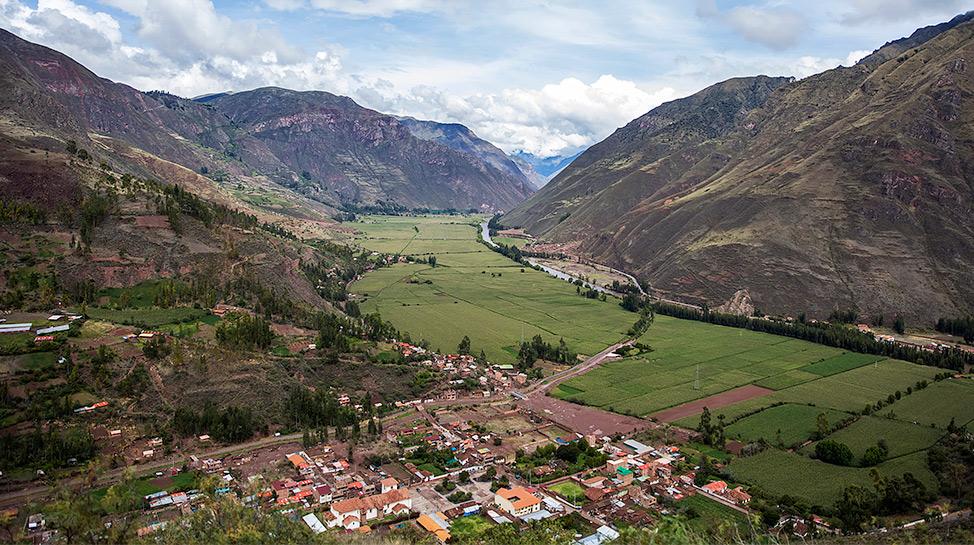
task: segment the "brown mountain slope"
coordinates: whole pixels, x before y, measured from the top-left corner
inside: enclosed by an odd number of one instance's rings
[[[341,204],[367,205],[383,201],[410,207],[509,209],[531,193],[523,179],[445,145],[416,138],[393,117],[363,108],[348,98],[321,92],[304,93],[268,88],[221,96],[198,102],[159,92],[144,92],[101,78],[59,52],[22,40],[0,28],[0,112],[12,125],[63,139],[71,138],[90,149],[98,142],[116,149],[127,146],[207,175],[202,184],[218,183],[238,199],[267,213],[323,222]]]
[[[534,233],[556,241],[576,243],[581,253],[635,272],[667,294],[718,305],[746,287],[758,308],[767,311],[824,315],[834,308],[855,308],[868,315],[901,313],[924,320],[974,309],[974,224],[971,220],[974,186],[972,135],[974,79],[968,60],[974,58],[974,26],[963,18],[934,32],[923,29],[911,40],[894,42],[854,67],[836,69],[776,88],[764,100],[734,101],[744,80],[727,81],[682,101],[667,104],[634,121],[585,154],[534,197],[503,218],[504,224],[525,226]],[[723,104],[742,105],[732,117],[705,105],[708,94]],[[692,110],[674,118],[671,112],[684,107]]]
[[[208,102],[249,136],[261,142],[275,157],[310,181],[315,190],[324,192],[340,203],[370,204],[385,200],[408,207],[509,209],[527,197],[531,190],[523,178],[437,141],[418,138],[398,119],[360,106],[349,98],[318,91],[300,92],[277,88],[263,88],[250,91],[221,96]]]

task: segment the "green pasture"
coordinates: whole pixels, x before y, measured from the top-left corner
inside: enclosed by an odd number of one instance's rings
[[[553,393],[558,397],[619,412],[645,416],[660,410],[741,386],[771,379],[841,354],[840,350],[786,337],[674,318],[660,315],[641,340],[653,348],[652,352],[606,364],[582,376],[571,379]],[[814,373],[807,373],[801,380],[819,378]]]
[[[738,439],[744,442],[754,442],[763,438],[772,445],[778,445],[789,446],[808,440],[816,431],[818,416],[824,413],[830,425],[850,416],[847,413],[805,405],[786,404],[771,407],[737,421],[726,428],[726,437]]]
[[[511,363],[516,359],[518,343],[539,334],[548,342],[555,343],[563,337],[572,349],[582,354],[593,354],[622,339],[637,316],[622,309],[614,298],[606,302],[587,299],[576,294],[574,286],[518,264],[490,250],[476,241],[477,229],[455,217],[416,218],[412,217],[369,218],[350,225],[364,233],[356,241],[366,248],[375,249],[392,241],[409,242],[407,253],[425,257],[431,250],[437,258],[436,268],[425,264],[400,264],[371,272],[350,287],[358,297],[364,312],[378,312],[415,341],[425,339],[438,351],[453,351],[464,335],[470,336],[474,353],[484,350],[492,362]]]
[[[912,393],[882,411],[882,415],[888,415],[907,422],[915,422],[921,425],[934,425],[945,430],[952,418],[959,428],[974,420],[974,382],[969,379],[950,379],[931,384],[926,388]]]
[[[881,439],[885,441],[889,449],[888,457],[892,458],[927,449],[935,443],[944,435],[943,431],[929,427],[887,418],[871,416],[864,416],[851,425],[830,435],[829,438],[846,444],[859,459],[869,447],[876,446]],[[810,453],[814,451],[814,444],[810,444],[803,452]]]
[[[843,489],[852,485],[871,486],[872,480],[870,473],[875,468],[881,476],[891,477],[910,472],[930,488],[936,488],[936,479],[926,466],[926,454],[922,452],[892,459],[872,468],[845,467],[832,465],[797,454],[776,449],[770,449],[753,456],[735,458],[727,468],[735,480],[745,482],[774,495],[786,494],[807,500],[811,505],[831,506],[841,495]]]

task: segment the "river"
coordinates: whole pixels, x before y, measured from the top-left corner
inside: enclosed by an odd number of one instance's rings
[[[526,257],[528,263],[533,266],[539,268],[550,275],[559,279],[571,282],[581,281],[585,287],[593,289],[598,292],[617,296],[621,297],[623,295],[600,286],[590,283],[569,274],[563,271],[552,268],[538,263],[529,257]],[[482,222],[481,227],[482,239],[489,245],[493,247],[499,247],[491,239],[489,231],[488,222]]]

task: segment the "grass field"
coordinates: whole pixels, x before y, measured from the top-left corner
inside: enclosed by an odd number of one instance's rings
[[[830,425],[849,416],[847,413],[805,405],[787,404],[768,408],[762,411],[737,421],[726,428],[726,436],[747,442],[756,441],[763,438],[773,445],[779,445],[788,446],[800,443],[808,439],[816,430],[818,415],[825,413]]]
[[[753,456],[737,458],[727,467],[735,479],[749,483],[775,495],[787,494],[807,500],[812,505],[831,506],[841,495],[843,489],[851,485],[871,486],[872,480],[870,474],[873,468],[856,468],[831,465],[797,454],[775,449],[770,449]],[[926,454],[922,452],[889,460],[875,467],[881,476],[899,476],[909,471],[929,488],[936,489],[936,479],[926,466]]]
[[[134,325],[149,328],[153,328],[168,324],[201,320],[207,315],[205,310],[188,307],[160,308],[144,308],[117,310],[100,307],[88,307],[86,313],[89,317],[98,320],[127,325]]]
[[[659,315],[641,341],[653,347],[653,352],[607,364],[566,382],[553,393],[559,397],[620,412],[644,416],[660,410],[741,386],[769,379],[842,354],[840,350],[795,339]],[[819,376],[809,372],[802,380],[810,380]]]
[[[494,524],[486,518],[480,515],[474,515],[457,518],[451,521],[449,530],[454,539],[462,540],[463,539],[472,539],[489,529]]]
[[[698,494],[684,498],[675,504],[687,510],[688,524],[696,531],[705,532],[716,529],[723,525],[731,524],[738,525],[742,530],[749,527],[749,522],[746,516],[742,513],[708,498],[701,494]]]
[[[574,286],[518,264],[490,250],[476,241],[477,230],[468,220],[447,216],[430,217],[366,217],[361,222],[346,224],[363,232],[355,241],[365,248],[380,251],[399,251],[420,256],[431,253],[437,257],[437,267],[424,264],[402,264],[373,271],[351,286],[351,291],[359,296],[363,312],[378,312],[398,328],[409,333],[414,341],[427,340],[439,351],[453,351],[465,334],[471,338],[474,353],[484,350],[492,362],[511,363],[516,359],[518,342],[538,334],[553,344],[563,337],[571,348],[582,354],[593,354],[622,339],[636,316],[622,309],[615,300],[603,302],[577,296]]]
[[[557,493],[576,504],[580,501],[584,501],[585,495],[585,491],[581,486],[570,480],[567,480],[548,487],[552,491]]]
[[[866,449],[877,444],[880,439],[886,440],[889,450],[889,458],[901,456],[929,448],[944,435],[944,431],[928,427],[891,419],[872,416],[861,417],[861,418],[851,425],[830,435],[829,438],[843,443],[850,447],[857,458],[862,456]],[[811,453],[814,449],[814,445],[810,445],[804,450]]]
[[[902,399],[883,411],[883,415],[893,415],[896,419],[927,425],[933,424],[941,428],[946,428],[953,417],[957,426],[963,426],[974,420],[974,381],[967,379],[953,379],[935,383]]]

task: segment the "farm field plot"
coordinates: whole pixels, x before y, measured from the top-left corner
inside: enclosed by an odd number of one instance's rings
[[[746,401],[713,411],[715,417],[722,413],[728,421],[748,412],[780,402],[811,405],[826,409],[850,412],[856,412],[898,390],[904,391],[920,380],[930,380],[941,370],[896,360],[887,359],[830,376],[808,381],[797,385],[779,390],[767,396]],[[696,427],[700,417],[693,416],[676,421],[677,425],[692,428]]]
[[[561,337],[579,354],[593,354],[622,339],[636,316],[624,310],[613,300],[605,302],[583,298],[576,294],[574,286],[518,264],[488,249],[476,241],[476,229],[455,217],[416,218],[412,217],[369,217],[362,223],[349,224],[370,236],[357,241],[370,249],[380,235],[386,240],[411,241],[408,252],[424,255],[432,250],[437,259],[436,268],[425,264],[401,264],[373,271],[351,286],[365,312],[378,312],[415,341],[428,340],[437,351],[453,351],[464,334],[471,338],[473,353],[484,350],[491,361],[509,363],[515,362],[519,341],[538,335],[555,344]],[[434,247],[447,239],[453,247],[442,254]]]
[[[963,426],[974,420],[974,381],[967,379],[950,379],[934,383],[923,389],[904,397],[883,411],[883,415],[893,415],[896,419],[911,422],[916,422],[922,425],[935,425],[941,428],[946,428],[952,418],[957,426]]]
[[[726,432],[728,437],[740,439],[746,442],[757,441],[763,438],[773,445],[780,443],[786,446],[797,444],[807,440],[816,430],[818,415],[824,413],[830,424],[851,416],[847,413],[805,405],[786,404],[768,408],[755,414],[746,417],[728,426]]]
[[[868,416],[861,418],[851,425],[830,435],[829,438],[848,445],[857,458],[862,456],[866,449],[877,444],[880,439],[885,440],[889,449],[889,457],[892,458],[916,452],[930,447],[944,435],[944,431],[924,426],[887,418]],[[809,453],[814,451],[814,445],[810,445],[802,451]]]
[[[702,494],[697,494],[678,501],[675,506],[687,508],[691,515],[687,523],[697,531],[706,532],[727,524],[737,525],[742,534],[746,536],[749,522],[746,516],[742,513],[708,498]]]
[[[797,454],[775,449],[770,449],[753,456],[736,458],[727,466],[734,479],[751,484],[775,495],[788,494],[807,500],[811,505],[830,506],[840,497],[843,489],[851,485],[871,486],[870,472],[875,469],[883,476],[900,476],[909,471],[930,489],[936,487],[936,479],[926,466],[926,454],[922,452],[893,459],[872,468],[860,468],[835,466]]]
[[[843,354],[840,350],[795,339],[699,322],[678,319],[659,315],[641,341],[652,346],[653,351],[647,354],[608,363],[584,375],[567,381],[552,393],[557,397],[621,412],[644,416],[657,411],[716,394],[741,386],[767,380]],[[789,375],[784,384],[801,383],[795,381],[819,379],[819,374],[807,373],[803,375]]]

